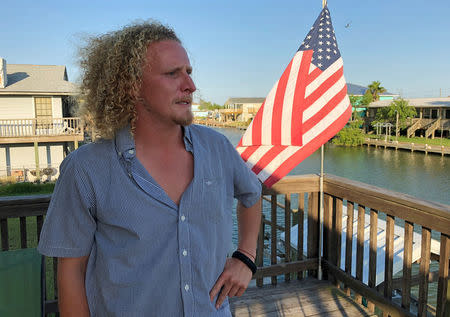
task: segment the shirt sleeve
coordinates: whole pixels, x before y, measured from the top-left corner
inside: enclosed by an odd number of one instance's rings
[[[87,173],[78,166],[78,160],[73,157],[75,153],[71,153],[62,163],[60,169],[60,175],[56,184],[47,213],[41,233],[38,247],[38,251],[46,256],[61,257],[79,257],[89,255],[93,243],[96,227],[96,223],[94,215],[95,207],[92,187],[88,185],[88,180]]]
[[[262,185],[256,176],[249,168],[245,163],[239,154],[229,141],[226,138],[227,146],[229,147],[228,154],[230,152],[233,171],[234,185],[234,198],[238,199],[246,208],[253,206],[260,198],[261,196]]]

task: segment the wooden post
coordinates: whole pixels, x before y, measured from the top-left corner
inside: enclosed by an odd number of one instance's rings
[[[35,160],[36,172],[36,179],[39,180],[40,180],[40,172],[39,161],[39,157],[38,142],[36,141],[34,141]]]
[[[448,235],[441,234],[440,259],[440,263],[439,274],[437,307],[437,312],[436,316],[441,317],[450,315],[450,288],[449,267],[450,245],[450,239]]]
[[[75,150],[78,149],[78,140],[74,140],[74,148]]]

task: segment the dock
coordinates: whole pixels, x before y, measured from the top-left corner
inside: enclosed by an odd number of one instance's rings
[[[247,289],[243,296],[229,299],[232,315],[238,317],[263,317],[280,316],[291,317],[321,316],[346,317],[377,316],[370,313],[362,306],[356,303],[328,281],[324,280],[320,281],[314,278],[308,278],[301,280],[295,280],[288,283],[283,283],[276,286],[266,285],[260,289],[256,287]]]
[[[446,155],[450,155],[450,147],[446,146],[423,144],[416,144],[412,142],[403,142],[383,140],[374,139],[370,138],[366,138],[363,143],[363,145],[371,146],[375,146],[375,148],[381,147],[394,149],[397,150],[407,150],[412,152],[416,151],[420,152],[424,152],[426,154],[432,153],[434,154],[438,154],[442,156]]]

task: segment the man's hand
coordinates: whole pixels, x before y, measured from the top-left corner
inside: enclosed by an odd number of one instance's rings
[[[220,307],[226,298],[227,297],[241,296],[245,292],[252,277],[252,271],[241,261],[235,258],[227,258],[224,269],[210,292],[210,299],[212,303],[217,294],[219,294],[215,306],[217,310]]]

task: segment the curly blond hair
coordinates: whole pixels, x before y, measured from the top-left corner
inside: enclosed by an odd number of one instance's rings
[[[92,134],[93,139],[101,138],[110,139],[114,137],[115,132],[129,124],[133,127],[136,117],[135,104],[138,98],[141,85],[143,65],[147,63],[146,56],[147,48],[151,43],[166,40],[173,40],[181,43],[175,33],[171,28],[154,21],[139,22],[125,27],[120,30],[112,32],[96,37],[89,38],[86,45],[80,49],[80,63],[82,71],[81,96],[83,102],[78,111],[78,115],[83,118]]]

